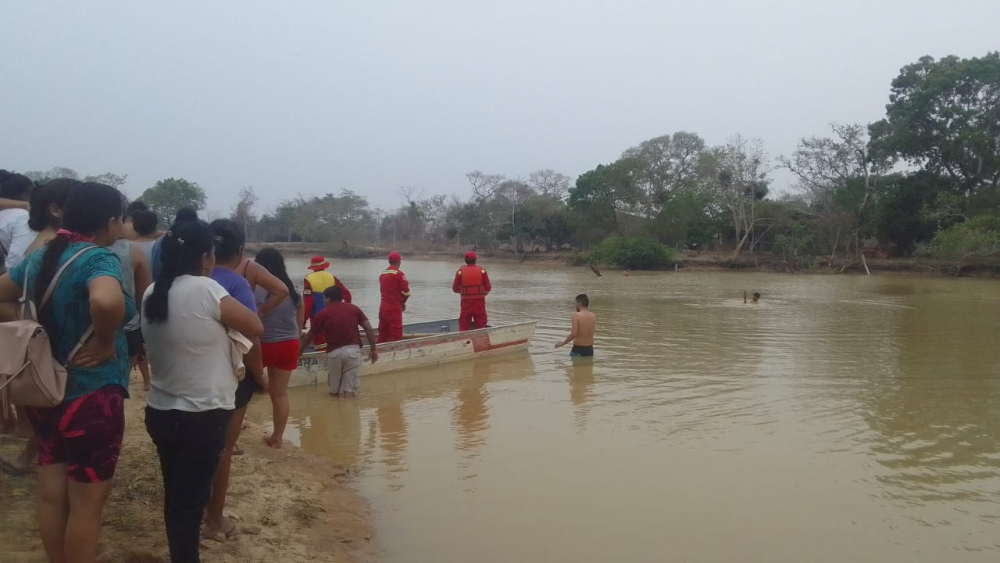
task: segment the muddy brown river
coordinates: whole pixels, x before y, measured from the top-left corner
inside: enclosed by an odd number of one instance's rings
[[[491,322],[539,321],[530,353],[365,378],[357,400],[331,399],[323,387],[291,390],[292,417],[286,437],[311,452],[336,459],[356,470],[355,486],[373,503],[380,546],[388,562],[813,562],[1000,562],[1000,281],[891,276],[829,276],[716,273],[606,273],[600,279],[584,268],[496,265],[483,260],[495,287],[487,302]],[[456,317],[459,303],[449,286],[457,264],[403,261],[413,289],[406,322]],[[553,344],[568,333],[574,295],[586,291],[599,320],[595,360],[573,361]],[[377,318],[379,261],[348,261],[333,264],[367,313]],[[270,402],[256,399],[252,418],[267,423]],[[743,305],[743,291],[763,293],[760,305]],[[305,260],[290,260],[290,270],[305,274]]]

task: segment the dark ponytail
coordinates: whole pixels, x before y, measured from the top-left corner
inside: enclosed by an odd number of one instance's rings
[[[212,235],[204,222],[195,220],[177,222],[164,234],[161,251],[162,267],[153,287],[153,291],[146,300],[144,307],[145,318],[150,322],[165,322],[168,318],[168,297],[170,289],[176,278],[185,275],[202,275],[202,259],[206,254],[211,255],[214,251]]]
[[[50,208],[53,204],[61,210],[66,209],[67,200],[71,192],[82,184],[80,181],[66,178],[60,178],[51,180],[35,189],[32,193],[30,198],[29,221],[28,226],[34,231],[39,232],[50,226],[59,227],[60,225],[56,218],[51,215]]]
[[[66,200],[62,221],[62,228],[75,234],[93,236],[107,228],[109,221],[116,218],[122,220],[125,214],[126,200],[123,194],[115,188],[103,184],[87,182],[73,188]],[[34,301],[39,307],[46,291],[60,265],[62,255],[71,243],[67,235],[57,235],[46,247],[39,269],[34,278]],[[40,322],[46,325],[45,307],[38,311]]]
[[[270,247],[266,247],[256,254],[255,261],[284,283],[288,289],[290,297],[297,309],[301,302],[301,297],[288,275],[283,257],[277,249]]]
[[[245,236],[241,227],[234,221],[227,219],[217,219],[208,226],[214,237],[215,251],[215,257],[218,262],[227,262],[238,255],[242,249],[245,243]]]

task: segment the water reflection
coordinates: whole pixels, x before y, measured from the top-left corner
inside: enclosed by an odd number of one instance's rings
[[[356,401],[339,399],[322,392],[318,399],[324,402],[321,407],[308,409],[308,415],[300,419],[294,416],[295,410],[288,424],[298,430],[300,445],[308,451],[336,451],[340,462],[348,467],[354,467],[359,461],[359,451],[361,443],[361,412]],[[256,401],[257,406],[264,401]]]
[[[471,364],[466,364],[461,367],[471,367],[471,375],[466,381],[462,383],[451,411],[453,428],[456,435],[456,449],[462,453],[466,461],[475,459],[479,448],[484,444],[483,434],[488,426],[488,401],[489,397],[486,385],[490,378],[491,364],[482,360]]]
[[[981,315],[982,304],[975,301],[944,302],[926,298],[920,306],[901,314],[897,337],[906,347],[898,356],[898,367],[894,376],[872,381],[864,418],[879,435],[872,447],[878,461],[887,471],[878,476],[889,498],[911,506],[919,506],[932,501],[976,501],[967,507],[974,516],[996,519],[1000,517],[997,495],[976,483],[988,484],[1000,477],[1000,384],[996,370],[1000,360],[996,347],[997,324],[992,315]]]
[[[652,274],[596,277],[585,269],[485,265],[496,288],[487,305],[494,322],[540,320],[532,353],[367,378],[356,401],[337,401],[316,390],[292,390],[292,439],[298,431],[303,447],[356,467],[358,486],[377,509],[380,542],[388,561],[775,561],[779,562],[906,561],[997,561],[1000,550],[1000,345],[1000,282],[880,276],[871,277],[708,274]],[[433,320],[453,311],[457,303],[441,282],[454,274],[450,264],[411,264],[405,269],[415,289],[407,320]],[[599,319],[596,359],[573,361],[551,346],[567,332],[574,294],[586,292]],[[364,307],[375,307],[374,282],[382,263],[348,262],[341,267]],[[757,306],[742,305],[742,291],[762,291],[765,299]],[[255,401],[254,417],[266,419],[266,401]]]
[[[594,358],[570,358],[566,370],[569,383],[569,398],[574,407],[574,416],[575,424],[579,430],[585,430],[589,410],[586,404],[592,397],[594,390]]]

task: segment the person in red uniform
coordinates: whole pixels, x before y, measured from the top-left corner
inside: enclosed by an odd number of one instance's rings
[[[312,324],[315,318],[324,307],[324,300],[323,295],[325,290],[330,287],[339,287],[342,292],[344,303],[351,303],[352,297],[350,292],[339,278],[334,277],[328,270],[330,263],[322,256],[313,256],[309,268],[312,272],[305,277],[303,284],[303,300],[306,316]],[[326,341],[324,333],[320,332],[316,336],[314,343],[317,349],[325,348]],[[305,322],[301,328],[305,328]],[[314,295],[318,297],[314,300]]]
[[[379,314],[377,342],[382,343],[400,341],[403,337],[403,314],[406,302],[410,295],[410,289],[405,275],[399,268],[401,261],[400,253],[394,251],[388,255],[389,267],[379,275],[381,299]]]
[[[485,328],[487,323],[487,317],[485,305],[485,297],[492,289],[490,281],[486,270],[476,265],[477,255],[471,251],[466,253],[465,258],[466,265],[462,267],[457,271],[453,284],[453,292],[461,294],[461,310],[459,320],[459,330],[464,331]]]

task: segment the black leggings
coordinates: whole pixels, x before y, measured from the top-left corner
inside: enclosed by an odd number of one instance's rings
[[[199,551],[200,529],[203,514],[211,495],[211,489],[217,465],[225,447],[226,431],[233,411],[218,409],[200,412],[190,412],[175,410],[159,410],[146,406],[146,429],[157,448],[164,484],[164,517],[169,548],[172,563],[200,563]]]

